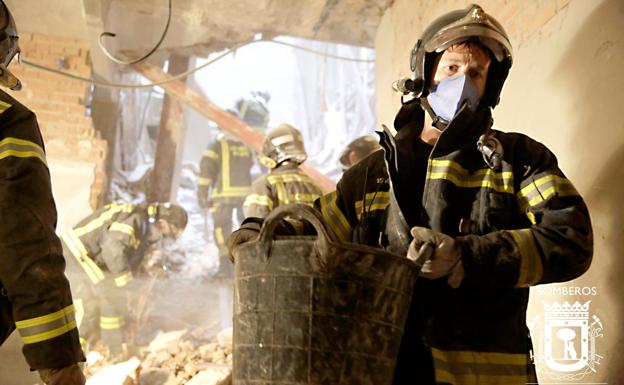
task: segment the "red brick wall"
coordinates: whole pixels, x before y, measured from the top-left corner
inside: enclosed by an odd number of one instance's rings
[[[22,91],[12,92],[13,96],[36,113],[44,139],[49,161],[53,163],[55,159],[87,162],[95,164],[95,180],[91,188],[90,206],[97,207],[104,188],[106,187],[105,162],[107,154],[107,142],[99,137],[87,108],[90,92],[90,84],[14,62],[10,67],[13,73],[22,81],[23,87]],[[22,52],[22,58],[36,63],[89,78],[92,74],[90,57],[88,45],[83,41],[78,39],[20,32],[20,45]]]

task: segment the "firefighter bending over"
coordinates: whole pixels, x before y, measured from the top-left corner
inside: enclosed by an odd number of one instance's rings
[[[148,246],[153,245],[164,237],[175,238],[180,236],[187,224],[187,213],[182,207],[169,203],[154,203],[146,205],[135,205],[127,203],[113,203],[103,207],[82,220],[72,229],[64,232],[61,237],[67,258],[68,272],[75,294],[76,307],[78,312],[78,326],[80,330],[83,347],[100,339],[109,347],[111,354],[116,355],[122,352],[122,344],[128,338],[125,334],[128,324],[127,297],[132,287],[133,272],[139,265]]]

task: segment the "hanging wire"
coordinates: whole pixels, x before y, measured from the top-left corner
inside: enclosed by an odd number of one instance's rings
[[[164,40],[169,29],[170,24],[172,15],[172,0],[168,0],[168,18],[164,30],[160,39],[157,43],[148,53],[141,57],[137,59],[131,60],[122,60],[115,57],[107,50],[103,43],[104,37],[116,37],[116,34],[111,32],[104,32],[100,34],[98,41],[99,47],[108,58],[116,63],[124,65],[129,65],[136,64],[149,58],[160,46]]]
[[[149,88],[162,85],[174,81],[185,78],[194,73],[212,64],[226,56],[233,53],[240,48],[249,45],[262,42],[272,43],[291,47],[315,54],[339,60],[359,62],[372,63],[376,60],[372,59],[363,59],[339,56],[308,48],[303,46],[276,40],[261,40],[249,40],[238,44],[212,59],[199,66],[179,74],[171,76],[169,79],[157,82],[146,84],[128,84],[99,81],[94,79],[85,77],[46,66],[24,59],[20,62],[30,66],[45,71],[77,80],[90,83],[100,87],[129,89],[140,88]]]

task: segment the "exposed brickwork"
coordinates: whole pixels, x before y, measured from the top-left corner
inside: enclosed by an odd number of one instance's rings
[[[11,92],[13,96],[36,113],[46,146],[48,159],[52,162],[56,159],[66,159],[91,163],[95,164],[95,180],[91,188],[90,204],[93,208],[97,207],[103,190],[106,186],[105,161],[107,154],[107,142],[99,137],[87,108],[90,87],[88,83],[83,82],[40,70],[15,62],[11,66],[11,70],[23,82],[23,90],[19,92]],[[85,77],[91,77],[91,64],[88,45],[81,40],[71,38],[28,33],[20,31],[20,45],[23,58],[36,63],[76,74]]]

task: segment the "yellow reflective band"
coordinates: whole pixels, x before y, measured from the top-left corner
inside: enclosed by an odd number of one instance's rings
[[[320,200],[321,212],[327,223],[341,241],[348,241],[351,233],[351,226],[342,212],[337,205],[337,192],[335,191],[323,196]]]
[[[100,328],[104,329],[109,330],[119,329],[125,325],[125,321],[123,317],[117,316],[118,317],[105,316],[101,316],[100,319]]]
[[[25,345],[44,341],[56,337],[76,328],[76,322],[74,318],[74,306],[70,305],[60,310],[43,316],[14,322],[17,328]]]
[[[247,207],[253,205],[258,205],[268,207],[269,211],[273,209],[273,202],[271,198],[269,196],[256,194],[252,194],[248,195],[244,202],[244,206]]]
[[[294,182],[309,183],[313,183],[311,178],[304,174],[279,174],[275,175],[271,175],[267,176],[268,183],[272,185],[278,183],[287,183]]]
[[[213,159],[218,159],[218,155],[215,151],[211,150],[205,150],[202,155]]]
[[[9,137],[0,141],[0,160],[10,156],[15,157],[24,158],[33,157],[39,159],[47,166],[47,163],[44,150],[37,144],[30,141]]]
[[[223,234],[222,228],[221,227],[217,227],[216,229],[215,227],[215,236],[218,246],[221,247],[225,245],[225,240]]]
[[[447,383],[457,385],[480,385],[485,384],[489,385],[510,384],[523,385],[534,380],[527,372],[527,365],[530,360],[527,354],[521,354],[494,352],[462,351],[447,351],[431,348],[434,361],[436,383]]]
[[[78,236],[72,230],[68,230],[61,235],[61,236],[68,247],[93,284],[97,284],[105,278],[103,271],[99,267],[88,255],[88,252]]]
[[[140,245],[140,241],[136,239],[135,233],[135,229],[130,225],[123,223],[117,222],[113,222],[109,228],[110,231],[114,231],[121,232],[130,236],[130,245],[136,249]]]
[[[523,229],[519,230],[515,230],[507,231],[512,237],[518,248],[520,256],[520,263],[518,279],[515,287],[527,287],[537,283],[541,280],[543,273],[543,267],[541,257],[536,244],[532,230],[528,229]]]
[[[116,214],[122,212],[131,213],[133,209],[132,205],[128,203],[124,203],[120,204],[112,204],[105,206],[106,211],[103,212],[99,217],[95,219],[83,226],[73,230],[77,236],[81,236],[88,233],[93,231],[103,226],[105,222],[109,220]]]
[[[221,141],[222,166],[222,176],[221,180],[222,184],[221,192],[226,192],[230,187],[230,164],[229,149],[229,145],[227,141]]]
[[[213,193],[213,198],[222,197],[244,197],[248,195],[250,190],[248,187],[234,188],[230,187],[228,190],[224,191],[218,191]]]
[[[362,211],[367,212],[377,210],[385,210],[390,202],[390,192],[384,191],[368,193],[365,196],[365,204],[363,210],[363,204],[362,200],[355,201],[355,206],[356,214],[359,221],[361,219]]]
[[[232,146],[231,148],[232,154],[233,156],[240,157],[249,157],[250,155],[249,149],[243,146]]]
[[[292,198],[295,203],[301,203],[309,205],[313,205],[316,199],[320,197],[320,194],[311,194],[295,193],[291,195]]]
[[[527,185],[522,187],[520,191],[517,194],[517,198],[522,211],[526,211],[530,207],[535,206],[549,199],[554,196],[578,196],[579,194],[569,180],[560,176],[550,174],[539,178],[540,179],[528,181]]]
[[[210,178],[206,178],[200,177],[198,180],[198,185],[203,186],[209,186],[212,182]]]
[[[115,285],[118,287],[122,287],[129,283],[133,278],[132,274],[129,270],[128,272],[122,274],[118,276],[114,279]]]
[[[496,172],[489,168],[477,170],[473,172],[463,168],[456,162],[449,160],[429,160],[429,168],[427,176],[429,180],[441,179],[446,180],[459,187],[470,188],[490,188],[499,192],[510,193],[514,193],[513,182],[513,172]]]
[[[7,110],[11,107],[12,107],[12,105],[3,101],[0,101],[0,114],[4,113]]]

